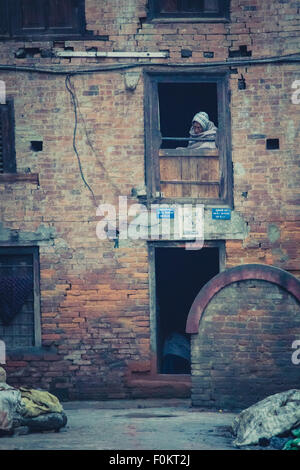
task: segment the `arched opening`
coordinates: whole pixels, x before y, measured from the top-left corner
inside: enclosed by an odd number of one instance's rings
[[[192,334],[191,349],[192,401],[194,406],[206,406],[210,408],[235,409],[243,409],[272,394],[299,387],[299,368],[292,360],[293,350],[292,346],[295,340],[300,337],[300,283],[295,277],[280,269],[263,265],[247,265],[234,268],[217,275],[201,290],[194,302],[189,314],[187,329]]]
[[[199,292],[192,305],[187,319],[186,330],[187,333],[198,333],[199,323],[202,315],[207,305],[214,295],[226,286],[237,281],[254,279],[259,280],[264,280],[278,285],[285,289],[293,295],[300,303],[300,281],[288,272],[276,267],[259,264],[248,264],[246,265],[238,266],[225,271],[217,275],[208,282]]]

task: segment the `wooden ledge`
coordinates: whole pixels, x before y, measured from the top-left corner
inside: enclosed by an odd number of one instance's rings
[[[0,183],[9,183],[24,182],[33,183],[39,185],[39,177],[38,173],[3,173],[1,174],[0,175]]]
[[[201,158],[206,157],[219,157],[219,154],[218,149],[192,149],[185,148],[181,149],[160,149],[159,152],[159,156],[162,157],[197,157]]]

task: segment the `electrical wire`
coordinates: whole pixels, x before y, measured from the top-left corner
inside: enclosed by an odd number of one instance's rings
[[[74,117],[75,121],[73,135],[73,148],[77,158],[80,174],[84,184],[91,193],[94,201],[97,207],[95,195],[91,187],[86,180],[83,171],[79,153],[77,149],[76,140],[78,124],[78,110],[84,125],[85,132],[88,144],[95,155],[96,153],[88,134],[85,122],[80,110],[77,97],[75,91],[74,86],[71,82],[70,78],[76,75],[123,70],[140,67],[150,67],[185,68],[201,68],[243,66],[277,63],[288,63],[300,61],[300,53],[295,54],[251,59],[240,59],[221,61],[216,61],[200,63],[159,63],[147,62],[119,63],[106,66],[88,68],[70,69],[45,68],[25,66],[21,66],[10,64],[0,64],[0,71],[6,71],[38,73],[66,76],[65,81],[66,88],[70,95],[74,111]],[[106,174],[107,170],[99,159],[97,159]],[[117,194],[118,190],[112,181],[111,182]]]
[[[232,66],[245,66],[276,63],[283,63],[300,62],[300,53],[293,53],[295,54],[247,59],[238,59],[222,61],[218,61],[195,63],[168,63],[140,62],[110,64],[112,65],[98,67],[71,69],[44,68],[25,66],[21,66],[10,64],[0,64],[0,71],[31,72],[59,75],[66,75],[71,76],[84,74],[120,70],[141,67],[150,67],[187,68],[193,68],[197,67],[202,68]]]
[[[76,93],[75,86],[73,83],[73,92],[76,98],[78,113],[82,121],[86,137],[87,142],[103,171],[106,175],[115,191],[116,194],[119,195],[119,190],[112,180],[107,170],[102,162],[98,156],[96,152],[93,144],[90,139],[86,124],[86,122],[81,111],[78,99]]]

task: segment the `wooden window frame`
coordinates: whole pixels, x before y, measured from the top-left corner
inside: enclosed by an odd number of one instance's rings
[[[13,99],[8,99],[5,104],[0,104],[0,118],[2,129],[2,165],[0,171],[0,183],[7,183],[24,182],[33,183],[39,185],[39,178],[37,173],[17,173],[15,142],[15,129],[14,106]]]
[[[207,205],[225,205],[233,208],[233,177],[231,153],[231,125],[230,108],[229,73],[228,69],[221,71],[212,70],[208,72],[198,71],[189,72],[175,71],[171,72],[151,71],[145,72],[145,94],[144,105],[145,127],[145,164],[146,170],[145,174],[147,193],[147,199],[152,203],[172,203],[176,202],[183,203],[201,203]],[[218,115],[218,133],[220,176],[219,198],[215,199],[209,198],[175,197],[177,198],[166,198],[161,196],[160,182],[159,157],[159,150],[161,143],[161,136],[159,130],[159,109],[158,83],[217,83]]]
[[[26,31],[21,28],[20,0],[0,0],[3,6],[2,30],[0,33],[0,39],[37,40],[41,40],[45,41],[49,40],[62,40],[66,39],[71,40],[84,38],[86,36],[90,36],[86,30],[85,11],[85,0],[78,0],[77,27],[73,29],[61,28],[53,28],[42,31],[38,31],[37,28],[29,29]],[[7,27],[5,31],[5,21],[7,25]]]
[[[221,6],[220,13],[217,14],[204,12],[193,12],[187,13],[178,11],[178,12],[161,13],[157,5],[157,0],[148,0],[148,19],[153,21],[160,22],[184,21],[201,22],[228,22],[230,17],[230,0],[218,0],[221,2]]]
[[[0,255],[32,255],[33,263],[33,286],[34,308],[34,346],[30,347],[23,347],[10,349],[9,352],[12,352],[19,349],[36,349],[41,347],[41,321],[40,298],[40,277],[39,254],[39,248],[36,246],[21,246],[0,246]],[[3,339],[5,340],[5,336]]]
[[[15,136],[14,131],[15,127],[14,114],[14,109],[13,100],[8,100],[6,104],[0,104],[0,117],[2,129],[2,149],[3,171],[1,175],[9,173],[16,173],[16,164],[15,141]]]

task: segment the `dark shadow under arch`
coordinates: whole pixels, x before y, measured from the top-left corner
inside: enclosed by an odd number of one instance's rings
[[[297,278],[286,271],[276,267],[260,264],[246,264],[229,269],[213,277],[199,292],[192,305],[187,319],[186,330],[187,333],[196,334],[198,333],[200,319],[206,307],[215,294],[228,285],[238,281],[247,280],[264,280],[278,285],[290,293],[300,302],[300,282]]]

